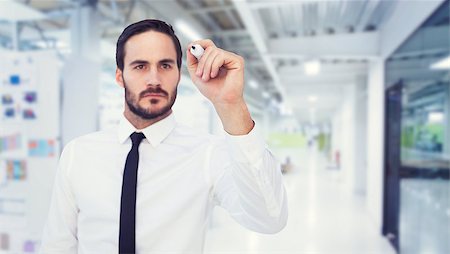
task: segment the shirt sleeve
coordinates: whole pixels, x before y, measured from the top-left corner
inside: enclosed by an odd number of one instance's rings
[[[68,172],[70,168],[73,155],[73,146],[70,142],[63,150],[56,173],[52,196],[47,221],[42,235],[41,246],[39,253],[44,254],[54,254],[59,253],[72,254],[76,254],[78,246],[77,237],[77,217],[79,209],[77,207],[73,193],[68,178]]]
[[[263,138],[256,125],[249,134],[240,136],[233,136],[226,133],[225,143],[215,146],[211,152],[210,163],[212,172],[211,176],[213,183],[214,193],[213,197],[216,204],[226,209],[230,214],[232,218],[245,227],[251,230],[261,233],[276,233],[282,230],[286,226],[288,216],[287,199],[279,163],[267,148]]]

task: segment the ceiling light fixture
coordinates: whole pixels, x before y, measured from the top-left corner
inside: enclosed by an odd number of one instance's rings
[[[320,73],[320,69],[321,65],[319,60],[313,60],[309,61],[305,61],[304,64],[304,71],[306,75],[310,76],[314,76],[319,74]]]
[[[308,96],[308,101],[311,102],[316,102],[317,101],[317,97],[312,95],[310,96]]]
[[[450,55],[430,65],[430,69],[437,70],[446,70],[450,69]]]
[[[428,122],[433,123],[442,123],[444,120],[444,113],[442,112],[429,112],[428,115]]]

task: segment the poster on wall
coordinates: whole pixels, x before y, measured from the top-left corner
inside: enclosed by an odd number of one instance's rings
[[[55,140],[49,139],[36,139],[34,140],[29,140],[28,145],[28,152],[30,157],[54,157],[55,155]]]
[[[12,181],[22,181],[26,180],[27,176],[27,169],[26,165],[27,165],[25,160],[6,160],[6,170],[7,180]]]
[[[17,121],[20,119],[20,107],[16,105],[10,105],[12,106],[8,106],[2,107],[2,120],[6,122],[10,122]]]
[[[3,115],[4,120],[25,120],[36,119],[37,99],[38,96],[36,91],[27,91],[25,92],[4,94],[2,97],[2,103],[5,109]]]
[[[29,56],[23,56],[10,59],[2,64],[2,73],[0,76],[0,80],[1,114],[0,119],[6,122],[19,122],[23,120],[33,120],[37,118],[37,96],[38,98],[37,88],[35,84],[36,72],[36,67],[33,58]]]
[[[36,110],[38,105],[37,102],[37,91],[27,91],[25,92],[12,92],[6,93],[1,95],[1,99],[2,119],[6,122],[15,122],[23,120],[32,120],[37,118]]]
[[[31,240],[25,240],[23,244],[23,252],[26,253],[35,253],[36,249],[36,242]]]
[[[10,245],[9,234],[5,233],[0,233],[0,250],[3,251],[9,251],[10,247]]]
[[[18,133],[15,134],[3,136],[0,136],[0,155],[2,152],[6,152],[21,149],[22,145],[22,135]]]
[[[12,94],[2,94],[1,98],[1,102],[2,106],[6,107],[10,106],[14,104],[14,100]]]
[[[6,166],[6,161],[0,160],[0,188],[1,188],[6,185],[7,181]]]
[[[35,91],[25,91],[23,95],[23,99],[26,104],[35,104],[37,100],[37,92]]]
[[[32,57],[28,55],[24,55],[20,57],[11,57],[11,59],[4,59],[10,61],[5,61],[5,65],[2,66],[3,74],[1,77],[1,84],[3,88],[10,89],[8,88],[20,89],[34,87],[35,85],[34,78],[35,80],[37,70]]]

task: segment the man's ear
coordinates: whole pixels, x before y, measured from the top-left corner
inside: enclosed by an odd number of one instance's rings
[[[118,68],[116,68],[116,73],[115,77],[117,84],[123,88],[124,88],[123,74],[122,70],[121,70]]]

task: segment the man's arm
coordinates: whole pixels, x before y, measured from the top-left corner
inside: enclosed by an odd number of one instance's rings
[[[44,230],[41,243],[40,253],[43,254],[65,253],[70,254],[76,254],[78,250],[77,233],[77,222],[78,210],[73,193],[72,192],[68,178],[68,173],[72,159],[72,147],[70,142],[65,148],[61,156],[55,179],[52,197],[47,221]]]
[[[282,176],[279,163],[271,153],[265,146],[262,135],[259,133],[258,126],[255,126],[249,134],[240,136],[227,135],[225,143],[214,145],[212,149],[209,166],[210,178],[213,184],[214,192],[214,202],[227,210],[233,218],[242,225],[251,230],[261,233],[277,233],[285,227],[288,217],[288,210],[287,197],[283,182]]]
[[[203,95],[212,102],[227,134],[227,147],[217,146],[211,153],[211,158],[210,168],[213,173],[214,197],[217,203],[229,211],[232,217],[241,224],[252,230],[263,233],[274,233],[280,231],[287,223],[287,199],[278,162],[266,148],[262,137],[255,128],[255,124],[251,118],[248,108],[243,98],[244,82],[244,59],[236,54],[217,48],[211,40],[200,40],[188,45],[198,44],[206,50],[198,61],[188,50],[187,55],[187,66],[192,80]]]

